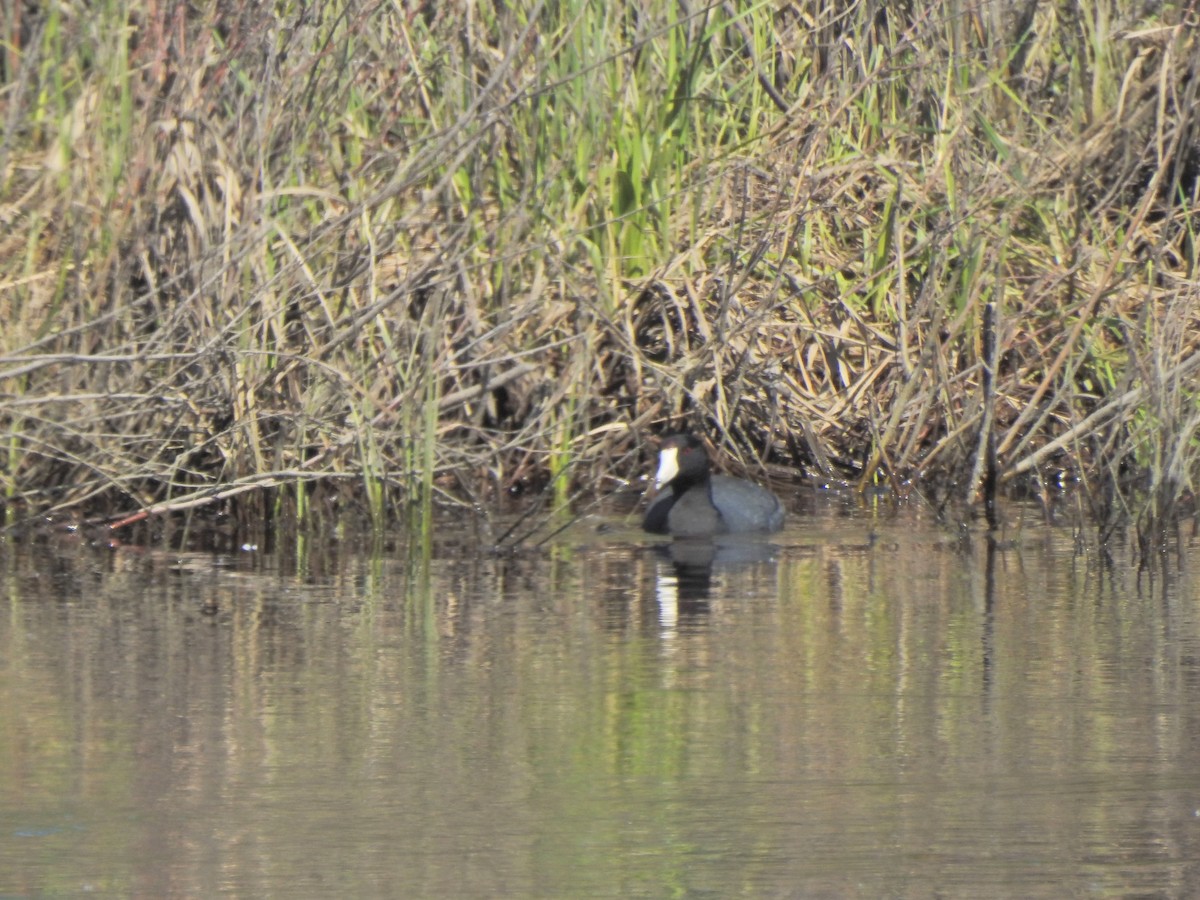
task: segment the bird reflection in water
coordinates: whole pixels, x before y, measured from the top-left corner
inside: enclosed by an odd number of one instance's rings
[[[772,544],[756,539],[728,536],[717,538],[677,538],[669,543],[659,544],[654,549],[660,563],[656,579],[656,595],[658,603],[660,624],[664,630],[686,629],[689,625],[701,624],[708,614],[711,593],[717,580],[729,577],[735,578],[739,569],[775,561],[776,548]]]

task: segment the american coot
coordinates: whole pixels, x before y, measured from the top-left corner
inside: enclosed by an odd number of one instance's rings
[[[780,500],[767,490],[750,482],[732,477],[710,474],[707,454],[701,442],[694,436],[680,434],[666,438],[661,446],[659,467],[654,483],[661,492],[647,510],[642,526],[648,532],[681,536],[702,536],[738,532],[771,532],[782,528],[784,513]]]

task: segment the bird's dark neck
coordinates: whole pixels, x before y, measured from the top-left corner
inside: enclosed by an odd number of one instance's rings
[[[676,497],[680,496],[687,491],[695,487],[699,487],[707,493],[711,493],[711,477],[708,471],[692,473],[680,472],[667,486]]]

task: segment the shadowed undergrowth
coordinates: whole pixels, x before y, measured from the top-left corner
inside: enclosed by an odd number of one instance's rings
[[[971,506],[994,487],[1044,492],[1069,479],[1102,528],[1133,520],[1147,545],[1190,503],[1200,457],[1200,309],[1195,272],[1198,176],[1196,12],[1182,3],[1129,12],[1125,4],[879,3],[545,4],[159,4],[121,0],[7,14],[0,154],[0,481],[7,520],[217,509],[249,522],[359,511],[380,526],[399,508],[445,501],[487,506],[506,493],[550,484],[559,500],[605,491],[646,468],[647,437],[684,422],[709,433],[730,465],[790,470]]]

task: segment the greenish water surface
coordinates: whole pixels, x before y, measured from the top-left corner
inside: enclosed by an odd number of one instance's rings
[[[794,504],[787,529],[769,539],[712,544],[655,544],[622,521],[583,520],[537,554],[497,559],[456,538],[453,521],[438,530],[430,557],[333,545],[302,556],[249,550],[224,556],[89,548],[65,540],[0,550],[0,896],[257,897],[931,897],[1200,896],[1200,630],[1193,541],[1150,573],[1079,551],[1073,532],[1016,509],[1001,547],[938,525],[913,510],[872,514]]]

